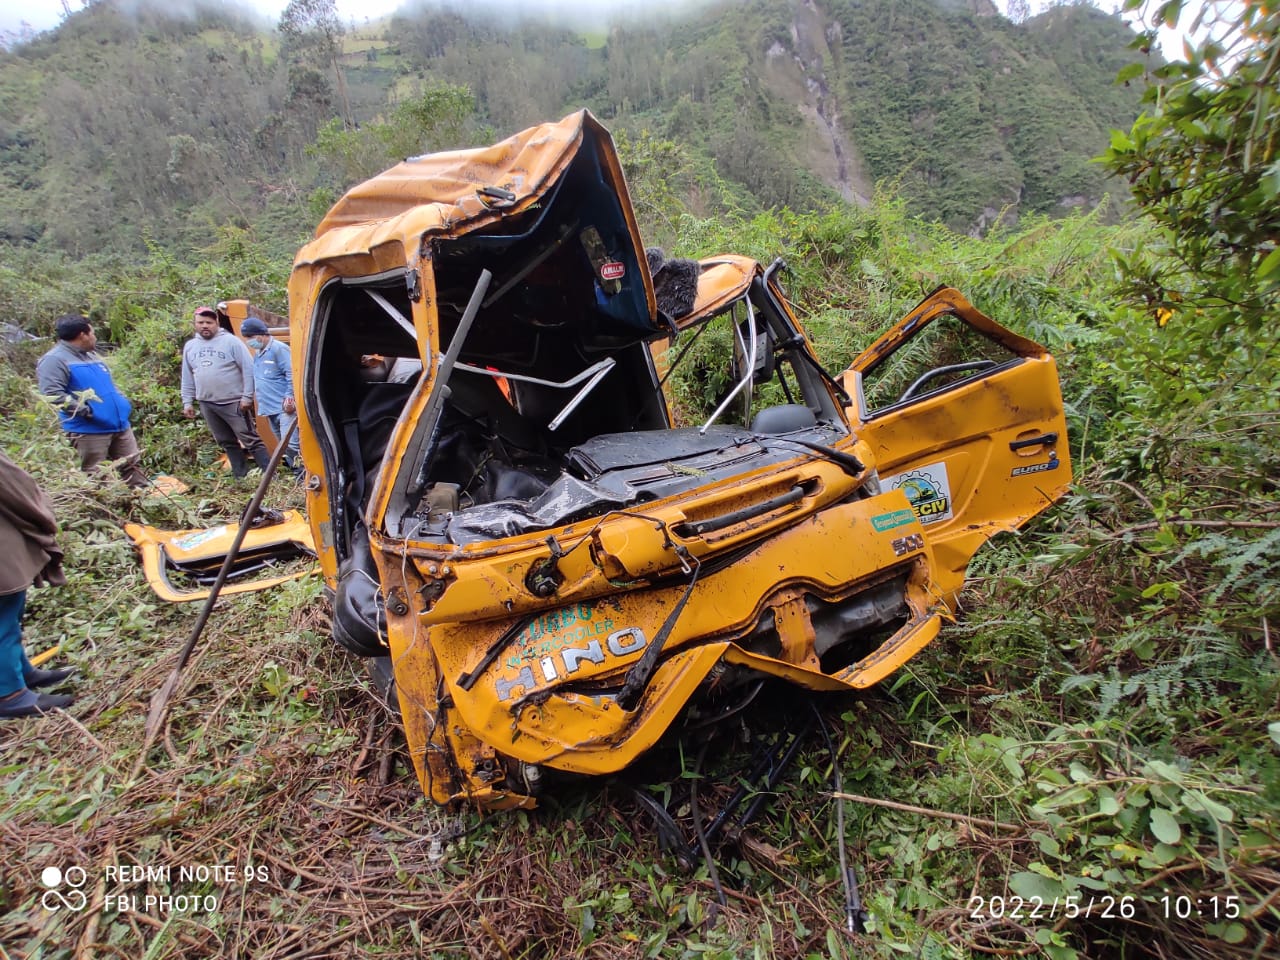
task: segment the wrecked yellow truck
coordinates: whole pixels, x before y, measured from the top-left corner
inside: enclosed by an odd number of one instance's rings
[[[674,262],[642,246],[613,141],[592,116],[582,111],[487,147],[411,158],[342,196],[297,256],[289,285],[290,325],[312,540],[334,600],[334,638],[383,676],[400,712],[421,787],[436,802],[466,801],[490,808],[530,807],[553,772],[601,776],[627,767],[688,711],[770,676],[814,692],[864,689],[891,674],[937,635],[975,550],[995,533],[1016,527],[1061,496],[1071,477],[1056,364],[1043,348],[996,325],[949,287],[936,290],[837,377],[824,371],[782,291],[780,266],[733,256]],[[697,421],[677,424],[665,386],[686,361],[715,397]]]

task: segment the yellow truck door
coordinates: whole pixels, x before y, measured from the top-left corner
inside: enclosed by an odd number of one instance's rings
[[[853,361],[841,379],[851,399],[850,420],[875,453],[883,489],[902,488],[919,518],[936,554],[935,580],[948,598],[960,590],[968,562],[979,547],[998,532],[1013,530],[1063,496],[1072,480],[1065,417],[1055,359],[1041,346],[1004,328],[978,311],[957,290],[941,286]]]

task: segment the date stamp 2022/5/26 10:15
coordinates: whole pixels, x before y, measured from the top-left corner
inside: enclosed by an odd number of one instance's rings
[[[1158,896],[1115,895],[1110,894],[1073,895],[1050,898],[994,895],[989,897],[977,895],[970,897],[965,908],[970,918],[975,921],[1006,920],[1017,922],[1085,918],[1100,920],[1129,920],[1141,915],[1166,919],[1189,919],[1196,917],[1213,921],[1235,919],[1241,915],[1240,897],[1236,895],[1204,895],[1174,894],[1165,892]]]

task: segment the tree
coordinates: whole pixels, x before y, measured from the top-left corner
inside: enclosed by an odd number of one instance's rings
[[[1265,0],[1244,0],[1215,10],[1209,5],[1195,17],[1201,40],[1187,42],[1186,59],[1155,69],[1146,94],[1147,108],[1128,134],[1113,131],[1111,148],[1102,159],[1111,170],[1129,179],[1136,202],[1162,229],[1162,255],[1120,261],[1131,290],[1148,304],[1161,321],[1185,324],[1184,334],[1203,337],[1206,356],[1220,350],[1223,358],[1236,349],[1264,350],[1275,344],[1274,319],[1280,309],[1280,95],[1280,9]],[[1150,45],[1160,25],[1176,26],[1182,12],[1180,0],[1169,0],[1155,10],[1150,30],[1137,43]],[[1142,72],[1141,64],[1120,73],[1126,82]],[[1126,8],[1137,9],[1142,0],[1126,0]]]
[[[309,65],[321,70],[333,70],[334,86],[341,105],[343,123],[350,128],[353,122],[344,71],[341,62],[345,29],[338,15],[335,0],[290,0],[281,15],[278,28],[284,40],[282,54],[293,64]]]
[[[346,128],[336,119],[322,127],[308,152],[319,159],[332,170],[339,185],[343,188],[373,176],[409,156],[465,146],[472,131],[469,126],[476,109],[475,100],[469,88],[448,84],[433,84],[421,90],[417,96],[399,101],[386,118],[381,117],[356,129]]]
[[[1016,24],[1020,24],[1026,21],[1030,15],[1030,6],[1028,0],[1009,0],[1007,7],[1007,14],[1010,21]]]

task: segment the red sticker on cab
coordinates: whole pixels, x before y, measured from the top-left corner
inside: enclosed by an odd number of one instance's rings
[[[625,274],[626,270],[625,266],[622,262],[614,261],[605,261],[600,268],[600,275],[602,279],[609,280],[614,280],[621,279]]]

